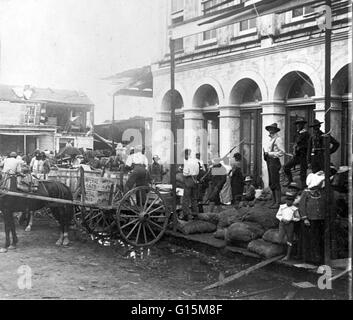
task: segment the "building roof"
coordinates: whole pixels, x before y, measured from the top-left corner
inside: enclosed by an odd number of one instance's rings
[[[93,102],[90,100],[86,94],[80,91],[68,90],[45,88],[41,88],[26,86],[23,87],[19,86],[13,86],[0,84],[0,101],[21,102],[43,102],[60,104],[77,105],[89,105],[94,106]]]
[[[127,70],[105,78],[102,80],[107,80],[112,82],[116,89],[115,95],[141,96],[144,97],[152,97],[153,83],[153,78],[150,66],[143,66],[143,67]]]

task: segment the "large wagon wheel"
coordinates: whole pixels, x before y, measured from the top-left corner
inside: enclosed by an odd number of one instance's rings
[[[116,213],[116,221],[122,240],[134,246],[141,246],[139,247],[149,246],[157,242],[163,235],[167,228],[170,215],[170,212],[161,194],[156,190],[147,186],[141,186],[131,190],[125,194],[119,202]]]

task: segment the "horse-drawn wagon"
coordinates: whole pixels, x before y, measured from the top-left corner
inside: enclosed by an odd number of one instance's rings
[[[127,174],[122,172],[85,171],[82,167],[78,169],[68,169],[58,168],[49,172],[48,181],[60,182],[70,188],[74,200],[56,197],[39,195],[35,193],[26,193],[1,189],[0,194],[15,197],[40,200],[57,205],[71,205],[74,209],[74,220],[77,226],[96,238],[105,239],[119,239],[134,246],[149,246],[160,240],[168,227],[172,201],[171,189],[162,189],[157,186],[139,186],[127,191],[125,185],[127,178]]]

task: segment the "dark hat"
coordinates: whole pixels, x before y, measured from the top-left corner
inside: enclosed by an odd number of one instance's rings
[[[309,125],[309,127],[320,126],[323,122],[318,121],[320,120],[315,119],[312,124]]]
[[[294,193],[286,192],[285,194],[287,199],[292,199],[293,201],[296,197],[296,194]]]
[[[278,124],[276,123],[274,123],[272,124],[265,127],[265,128],[268,132],[270,128],[271,130],[271,128],[275,129],[276,132],[278,132],[281,130],[278,128]]]
[[[296,124],[303,123],[307,123],[307,121],[302,117],[298,117],[294,123]]]

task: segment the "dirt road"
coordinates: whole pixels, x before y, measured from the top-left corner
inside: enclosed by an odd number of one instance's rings
[[[235,299],[243,296],[246,299],[283,299],[293,290],[291,283],[293,279],[267,270],[255,273],[225,287],[208,291],[201,291],[203,287],[216,281],[221,278],[246,268],[254,263],[242,257],[229,259],[219,255],[213,256],[162,241],[153,248],[139,252],[132,251],[119,244],[106,246],[81,237],[75,232],[71,232],[72,244],[66,248],[54,246],[59,234],[55,221],[46,219],[36,220],[32,232],[28,233],[19,228],[19,242],[17,250],[0,255],[0,299],[160,299]],[[295,297],[300,298],[316,298],[320,299],[333,298],[346,298],[343,291],[326,293],[308,291]],[[3,223],[0,223],[0,244],[4,243]],[[31,289],[23,288],[25,279],[30,279]],[[252,296],[247,294],[265,289],[263,293]],[[25,274],[30,278],[24,278]]]

